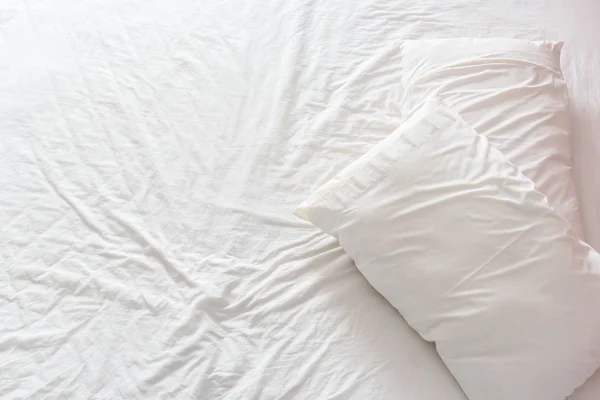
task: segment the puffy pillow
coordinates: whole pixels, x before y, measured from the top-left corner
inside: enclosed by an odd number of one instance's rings
[[[554,208],[572,224],[579,236],[584,237],[573,178],[571,172],[570,127],[566,86],[560,70],[560,51],[563,43],[541,42],[532,42],[510,39],[484,39],[463,38],[453,39],[403,41],[403,71],[402,84],[405,90],[402,105],[404,114],[408,115],[433,94],[438,94],[446,104],[460,113],[467,122],[479,133],[487,136],[493,146],[497,148],[529,178],[536,184],[537,189],[547,196]]]
[[[443,361],[471,400],[562,400],[585,381],[600,365],[600,256],[577,237],[571,225],[553,209],[543,194],[482,135],[478,134],[453,110],[435,99],[429,101],[398,129],[313,194],[294,212],[336,238],[371,284],[402,314],[405,319],[425,340],[434,342]]]

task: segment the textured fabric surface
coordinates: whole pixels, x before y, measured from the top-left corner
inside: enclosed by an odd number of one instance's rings
[[[137,399],[159,398],[198,399],[347,399],[464,400],[464,396],[432,352],[397,316],[397,312],[370,287],[335,241],[291,214],[296,204],[400,125],[401,69],[399,42],[406,39],[472,36],[564,40],[562,67],[569,88],[575,145],[573,159],[587,233],[600,228],[597,160],[599,155],[600,93],[595,83],[600,67],[595,17],[600,11],[595,0],[528,2],[521,1],[261,0],[204,1],[178,0],[3,0],[0,4],[0,366],[0,398]],[[598,399],[598,392],[592,384],[579,399]],[[591,243],[600,244],[597,236],[587,236]]]
[[[600,305],[600,255],[578,239],[571,224],[556,212],[542,193],[483,136],[467,124],[461,116],[434,97],[417,110],[402,126],[312,195],[295,210],[297,215],[308,220],[337,239],[372,285],[388,300],[423,338],[436,343],[436,349],[470,400],[564,400],[600,366],[600,322],[596,313]]]
[[[462,38],[452,39],[405,41],[402,45],[402,59],[403,115],[406,119],[413,110],[435,93],[449,106],[459,112],[471,127],[488,138],[493,146],[535,183],[538,190],[546,196],[556,211],[570,222],[579,236],[583,238],[583,231],[571,166],[571,142],[570,123],[566,85],[560,69],[560,51],[563,43],[521,41],[512,39],[496,38],[491,39]]]

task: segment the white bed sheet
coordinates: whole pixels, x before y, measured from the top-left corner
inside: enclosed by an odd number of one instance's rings
[[[295,398],[464,400],[464,396],[428,344],[421,341],[386,302],[373,291],[334,241],[293,216],[291,210],[316,188],[400,124],[399,41],[405,38],[467,36],[565,40],[563,70],[570,88],[574,135],[574,165],[588,242],[600,249],[600,133],[600,88],[593,79],[600,75],[600,54],[597,50],[599,4],[592,0],[531,2],[517,1],[274,0],[270,1],[66,0],[4,0],[0,6],[0,375],[0,398],[131,399],[135,398],[266,399]],[[599,372],[572,399],[597,399],[600,395]]]

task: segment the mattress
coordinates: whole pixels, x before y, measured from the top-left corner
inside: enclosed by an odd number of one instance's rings
[[[149,398],[206,399],[342,399],[465,400],[464,395],[437,355],[367,283],[336,242],[292,215],[292,210],[309,194],[401,124],[399,42],[404,39],[469,36],[564,40],[563,72],[569,87],[573,134],[573,166],[588,243],[600,250],[600,132],[600,90],[593,79],[600,74],[600,54],[597,50],[599,4],[593,0],[528,2],[518,1],[274,0],[270,1],[62,0],[43,1],[7,0],[0,5],[0,187],[0,398],[144,399]],[[570,398],[590,400],[600,397],[600,371]]]

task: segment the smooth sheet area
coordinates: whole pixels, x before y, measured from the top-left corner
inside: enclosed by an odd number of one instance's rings
[[[465,400],[464,395],[429,344],[422,341],[366,281],[335,241],[291,213],[309,194],[399,126],[401,120],[399,42],[404,39],[468,36],[565,40],[562,67],[571,95],[575,176],[588,243],[600,249],[600,92],[596,80],[600,73],[600,54],[597,50],[599,4],[592,0],[532,2],[516,1],[403,1],[381,0],[202,1],[64,0],[37,1],[5,0],[0,5],[0,398],[146,399],[151,398],[204,399],[342,399]],[[600,372],[571,398],[593,400],[600,396]]]

